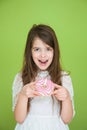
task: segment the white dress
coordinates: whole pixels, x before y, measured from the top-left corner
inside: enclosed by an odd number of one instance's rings
[[[21,124],[17,123],[17,124],[15,128],[15,130],[69,130],[69,129],[68,125],[64,124],[64,123],[61,118],[59,112],[60,114],[60,105],[58,101],[57,101],[55,97],[52,98],[52,96],[38,96],[40,97],[36,97],[31,100],[30,105],[30,109],[29,113],[26,118],[24,122]],[[17,96],[15,96],[19,93],[23,86],[22,78],[21,77],[21,73],[17,74],[14,80],[12,89],[13,93],[13,112],[17,102]],[[66,87],[68,90],[70,94],[72,102],[73,108],[74,109],[73,97],[74,93],[73,95],[73,89],[71,79],[69,75],[66,76],[64,73],[65,73],[64,71],[62,78],[62,86]],[[40,74],[43,78],[45,74],[46,76],[45,72],[43,72]],[[50,78],[50,76],[47,77]]]

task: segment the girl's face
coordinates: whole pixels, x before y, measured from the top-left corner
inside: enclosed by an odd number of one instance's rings
[[[33,43],[32,50],[32,56],[33,60],[37,66],[40,70],[46,70],[50,65],[52,63],[54,51],[52,47],[51,47],[45,43],[39,38],[38,37],[36,38],[35,39]]]

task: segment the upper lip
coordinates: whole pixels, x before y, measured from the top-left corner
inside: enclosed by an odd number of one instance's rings
[[[37,61],[43,62],[47,62],[49,60],[39,60]]]

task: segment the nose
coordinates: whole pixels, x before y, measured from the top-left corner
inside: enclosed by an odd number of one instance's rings
[[[41,56],[42,58],[46,57],[46,51],[44,50],[42,51],[41,52]]]

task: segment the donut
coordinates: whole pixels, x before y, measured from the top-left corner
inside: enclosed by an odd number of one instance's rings
[[[44,78],[42,78],[36,82],[36,89],[42,96],[46,96],[51,95],[51,94],[54,89],[54,84],[51,80]]]

